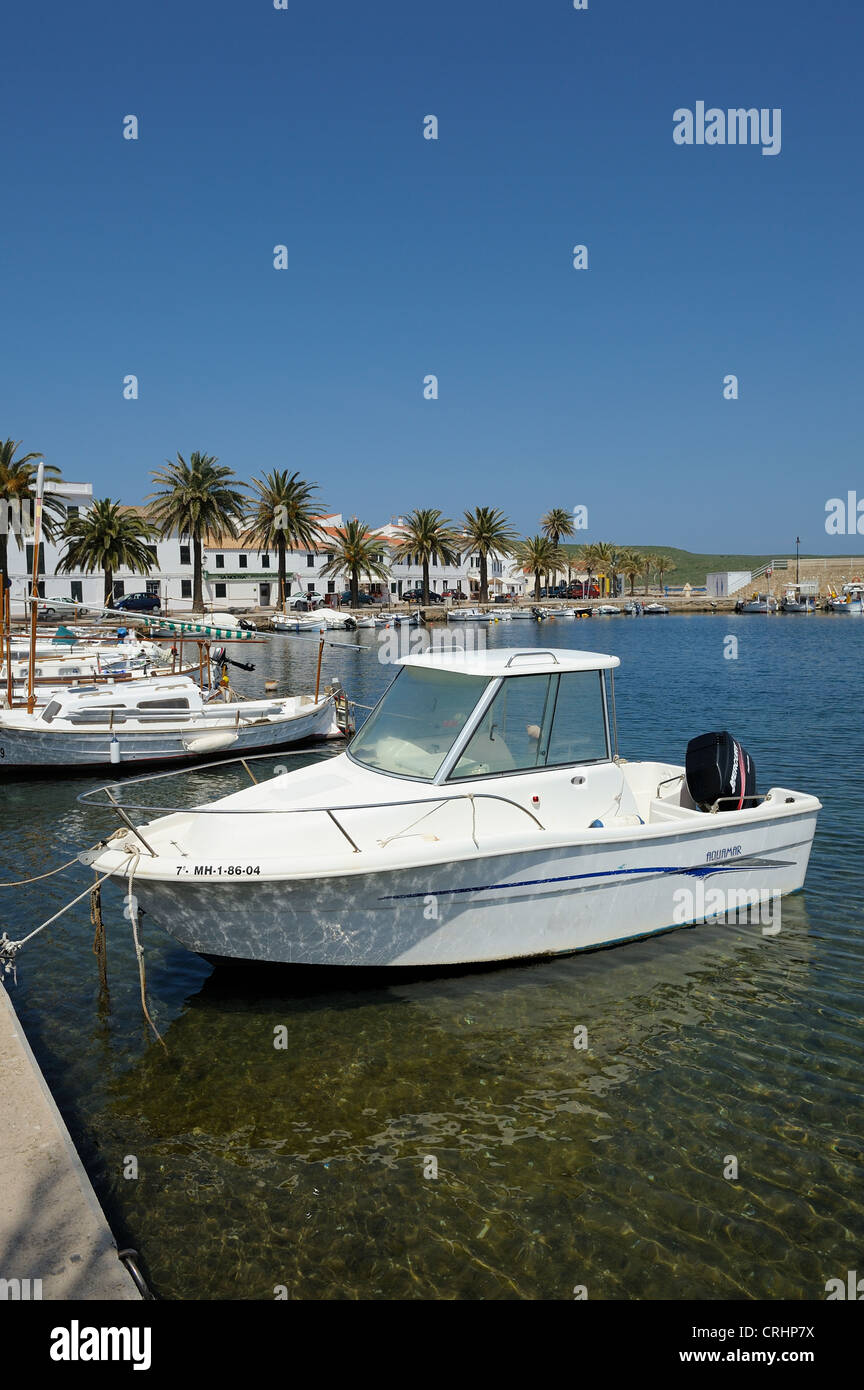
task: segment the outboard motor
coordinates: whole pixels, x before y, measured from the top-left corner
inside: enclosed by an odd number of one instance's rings
[[[694,802],[704,811],[711,811],[716,805],[718,812],[746,808],[757,804],[755,765],[746,751],[727,731],[699,735],[688,743],[685,762],[687,788]]]
[[[235,660],[227,656],[225,647],[221,646],[212,649],[211,656],[211,660],[214,665],[223,669],[229,666],[242,670],[249,671],[254,671],[255,667],[254,663],[246,663]]]

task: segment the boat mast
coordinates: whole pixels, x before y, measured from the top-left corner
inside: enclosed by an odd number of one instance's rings
[[[28,713],[32,713],[35,703],[34,683],[35,679],[35,656],[38,609],[38,573],[42,520],[44,484],[44,462],[40,461],[38,465],[37,474],[34,521],[33,570],[31,596],[29,669],[28,674],[28,696],[27,705]]]
[[[3,591],[4,610],[3,631],[5,635],[7,686],[7,700],[8,706],[11,710],[13,703],[13,683],[11,637],[11,583]]]

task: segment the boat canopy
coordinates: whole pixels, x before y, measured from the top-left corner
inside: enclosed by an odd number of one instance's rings
[[[601,670],[617,668],[621,663],[617,656],[579,650],[561,649],[542,649],[529,647],[477,651],[443,650],[412,654],[401,659],[400,665],[431,667],[487,677],[519,675],[532,672]]]
[[[585,652],[528,649],[487,652],[434,652],[403,658],[399,674],[349,746],[349,757],[376,772],[437,783],[503,775],[610,760],[611,753],[604,673],[620,664],[617,657]]]

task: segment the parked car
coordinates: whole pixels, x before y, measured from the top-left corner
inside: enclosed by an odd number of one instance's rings
[[[357,606],[368,606],[372,605],[376,602],[380,602],[379,597],[362,591],[358,593]],[[341,593],[340,597],[341,603],[345,606],[352,606],[350,589]],[[331,600],[336,596],[330,595]]]
[[[157,594],[143,593],[138,593],[123,596],[115,599],[108,606],[119,610],[156,613],[161,612],[160,598]]]
[[[60,603],[48,601],[38,603],[37,608],[37,616],[49,619],[55,618],[88,616],[89,608],[78,605],[73,608],[71,600]]]
[[[423,587],[417,587],[413,589],[403,592],[401,596],[401,601],[409,603],[424,603]],[[444,600],[442,595],[430,590],[429,599],[429,604],[441,604]]]
[[[461,589],[455,588],[450,588],[443,590],[443,596],[445,599],[450,598],[456,601],[462,601],[466,600],[468,596]]]
[[[495,596],[493,600],[494,603],[502,604],[506,604],[514,602],[516,596],[508,593],[509,594],[500,594]]]
[[[315,593],[299,593],[289,597],[287,604],[288,608],[294,611],[309,611],[310,608],[320,606],[323,602],[323,597]]]

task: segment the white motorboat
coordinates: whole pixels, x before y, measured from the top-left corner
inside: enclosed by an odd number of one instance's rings
[[[653,602],[643,605],[642,612],[645,615],[660,615],[669,614],[670,610],[669,607],[658,602]]]
[[[446,615],[447,620],[451,622],[490,622],[496,615],[492,613],[483,611],[475,606],[462,609],[448,609]]]
[[[773,614],[778,612],[778,603],[772,594],[758,594],[747,600],[739,601],[735,607],[735,611],[741,614]]]
[[[780,611],[784,613],[812,613],[816,611],[816,599],[814,593],[806,592],[797,584],[790,583],[785,586],[784,593],[779,605]]]
[[[274,614],[271,620],[274,630],[289,632],[315,632],[335,629],[352,630],[358,625],[351,614],[343,613],[326,607],[322,607],[308,612],[294,611]]]
[[[189,677],[167,676],[108,687],[92,687],[55,691],[48,704],[29,713],[25,708],[0,709],[0,768],[86,767],[183,759],[190,761],[231,749],[236,752],[264,752],[310,738],[334,738],[340,735],[334,694],[255,700],[224,699],[221,692],[204,693]]]
[[[340,966],[437,966],[575,952],[641,937],[718,914],[717,896],[791,893],[803,885],[820,803],[814,796],[777,786],[758,797],[750,758],[727,734],[705,736],[689,745],[686,764],[618,760],[614,736],[614,656],[567,650],[505,649],[407,656],[388,690],[344,753],[214,801],[124,827],[81,861],[125,881],[144,909],[185,947],[209,957]],[[134,784],[124,792],[125,814],[165,810],[165,793],[154,807]],[[116,787],[82,795],[85,804],[120,792]]]
[[[623,611],[614,605],[608,604],[602,604],[594,607],[592,611],[594,616],[612,616],[619,615]],[[663,611],[669,611],[667,609]]]
[[[521,607],[514,607],[508,610],[508,615],[511,620],[534,620],[535,616],[533,609]]]

